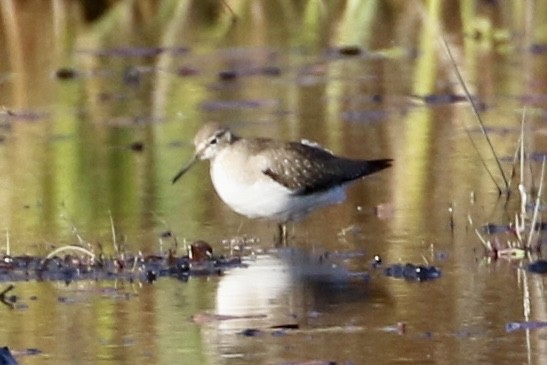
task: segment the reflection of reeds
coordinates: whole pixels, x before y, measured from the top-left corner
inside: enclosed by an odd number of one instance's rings
[[[19,15],[16,10],[15,1],[13,0],[0,1],[0,11],[2,15],[2,20],[4,24],[4,28],[8,59],[12,71],[20,75],[24,75],[25,67],[23,52],[23,48],[22,33],[18,23]],[[22,100],[25,91],[22,82],[14,82],[15,87],[14,92],[16,102],[13,104],[18,107]]]

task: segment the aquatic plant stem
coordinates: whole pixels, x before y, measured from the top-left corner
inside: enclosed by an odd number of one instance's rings
[[[520,147],[520,181],[524,186],[524,123],[526,115],[526,108],[524,108],[522,117],[521,122],[521,126]]]
[[[539,217],[539,210],[541,202],[541,198],[543,191],[543,187],[545,168],[546,161],[545,156],[543,159],[541,173],[541,177],[539,186],[534,207],[534,210],[530,227],[530,229],[526,246],[528,248],[530,248],[536,227]]]
[[[516,175],[516,169],[517,161],[519,161],[520,175],[520,183],[524,184],[523,180],[524,178],[524,124],[526,113],[526,108],[524,108],[522,117],[521,122],[521,130],[519,138],[515,152],[513,157],[511,173],[509,179],[509,189],[511,191],[512,183]]]
[[[496,162],[505,186],[505,192],[509,195],[509,184],[504,171],[498,158],[492,143],[485,129],[484,124],[478,110],[477,106],[470,93],[452,54],[449,46],[444,37],[440,36],[445,49],[454,68],[457,77],[465,93],[466,98],[471,105],[472,110],[478,121],[481,131],[485,138],[492,154]],[[503,195],[503,191],[498,184],[479,151],[468,129],[464,127],[467,134],[472,142],[473,146],[479,155],[482,163],[498,189],[499,195]]]

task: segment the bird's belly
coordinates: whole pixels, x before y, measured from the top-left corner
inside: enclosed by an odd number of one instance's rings
[[[267,177],[253,181],[246,181],[243,175],[227,173],[222,169],[217,169],[213,167],[211,171],[212,182],[219,197],[234,211],[250,218],[266,218],[283,222],[300,218],[318,207],[340,202],[345,199],[345,192],[344,187],[340,186],[324,192],[306,195],[295,195],[287,188]]]

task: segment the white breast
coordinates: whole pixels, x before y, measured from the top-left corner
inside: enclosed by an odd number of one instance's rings
[[[226,168],[224,157],[222,153],[211,162],[211,178],[216,191],[222,200],[234,211],[250,218],[267,218],[283,222],[300,218],[317,207],[340,202],[346,198],[344,188],[340,186],[328,191],[316,194],[303,196],[293,195],[289,189],[283,186],[261,172],[261,166],[254,165],[258,170],[256,174],[246,173],[230,164],[230,168]]]

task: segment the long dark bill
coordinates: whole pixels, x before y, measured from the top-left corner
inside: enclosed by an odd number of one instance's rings
[[[197,156],[193,156],[191,160],[189,161],[187,165],[186,165],[174,176],[172,180],[172,184],[173,184],[193,166],[198,160]]]

